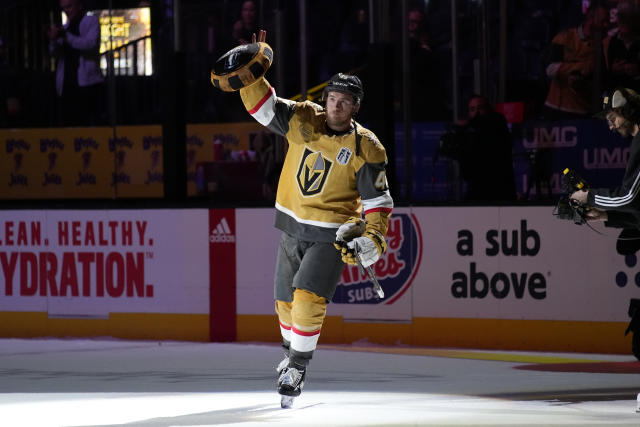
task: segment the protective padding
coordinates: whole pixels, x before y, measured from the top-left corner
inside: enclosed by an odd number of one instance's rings
[[[272,64],[273,56],[273,52],[270,46],[263,42],[257,42],[238,46],[219,58],[211,72],[211,83],[216,87],[227,92],[233,92],[250,85],[254,83],[264,75]]]
[[[275,308],[278,315],[281,335],[283,340],[283,344],[286,348],[290,348],[291,336],[291,315],[292,303],[283,301],[276,301]]]
[[[293,328],[303,332],[313,332],[321,329],[326,313],[326,302],[325,298],[317,295],[309,291],[300,289],[294,290],[294,297],[292,305],[291,316]]]
[[[276,300],[275,307],[276,312],[278,315],[279,321],[281,325],[290,328],[292,324],[291,312],[292,308],[292,303],[283,301]]]

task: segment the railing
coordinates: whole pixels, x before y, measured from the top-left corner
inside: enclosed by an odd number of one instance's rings
[[[151,47],[151,36],[148,35],[131,41],[100,54],[100,65],[104,74],[108,76],[109,61],[112,61],[114,75],[143,76],[149,76],[153,73]]]

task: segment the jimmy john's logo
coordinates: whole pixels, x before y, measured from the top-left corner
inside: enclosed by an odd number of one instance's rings
[[[297,174],[297,180],[300,191],[305,196],[313,196],[319,194],[322,190],[332,165],[331,161],[323,156],[321,152],[315,152],[306,148],[303,154]]]

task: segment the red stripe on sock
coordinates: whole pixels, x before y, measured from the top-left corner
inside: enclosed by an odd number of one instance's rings
[[[299,330],[292,326],[291,328],[292,332],[296,333],[298,335],[309,337],[317,335],[320,333],[320,329],[311,332],[303,331]]]
[[[281,322],[279,322],[280,326],[285,329],[287,330],[291,330],[292,329],[291,326],[288,326],[284,324]]]

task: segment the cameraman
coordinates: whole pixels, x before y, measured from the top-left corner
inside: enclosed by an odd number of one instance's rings
[[[460,165],[461,174],[467,185],[466,200],[483,202],[512,201],[516,199],[516,195],[512,153],[512,138],[505,117],[501,114],[495,111],[487,98],[480,95],[474,95],[469,99],[468,108],[468,121],[459,123],[453,130],[442,135],[439,152],[443,155],[458,161]]]
[[[587,207],[586,214],[586,220],[604,220],[607,227],[624,228],[620,237],[640,236],[640,198],[638,194],[640,190],[640,96],[631,89],[619,88],[603,98],[603,111],[595,116],[606,119],[610,130],[617,132],[625,138],[632,138],[628,161],[621,186],[613,189],[600,188],[596,189],[580,190],[571,194],[570,198]],[[640,240],[635,243],[626,247],[633,246],[633,251],[623,253],[634,253],[640,244]],[[625,246],[622,240],[618,244],[618,251],[623,254],[621,246]]]
[[[618,88],[603,99],[603,111],[596,116],[606,119],[610,130],[614,130],[626,138],[632,138],[628,161],[621,186],[612,190],[606,189],[593,189],[575,191],[570,197],[586,207],[585,220],[604,220],[607,227],[623,228],[618,238],[616,250],[620,255],[633,255],[640,247],[640,198],[637,194],[640,190],[640,96],[632,90],[627,88]],[[640,361],[640,299],[631,299],[628,311],[631,320],[625,332],[633,331],[632,346],[632,352]]]

